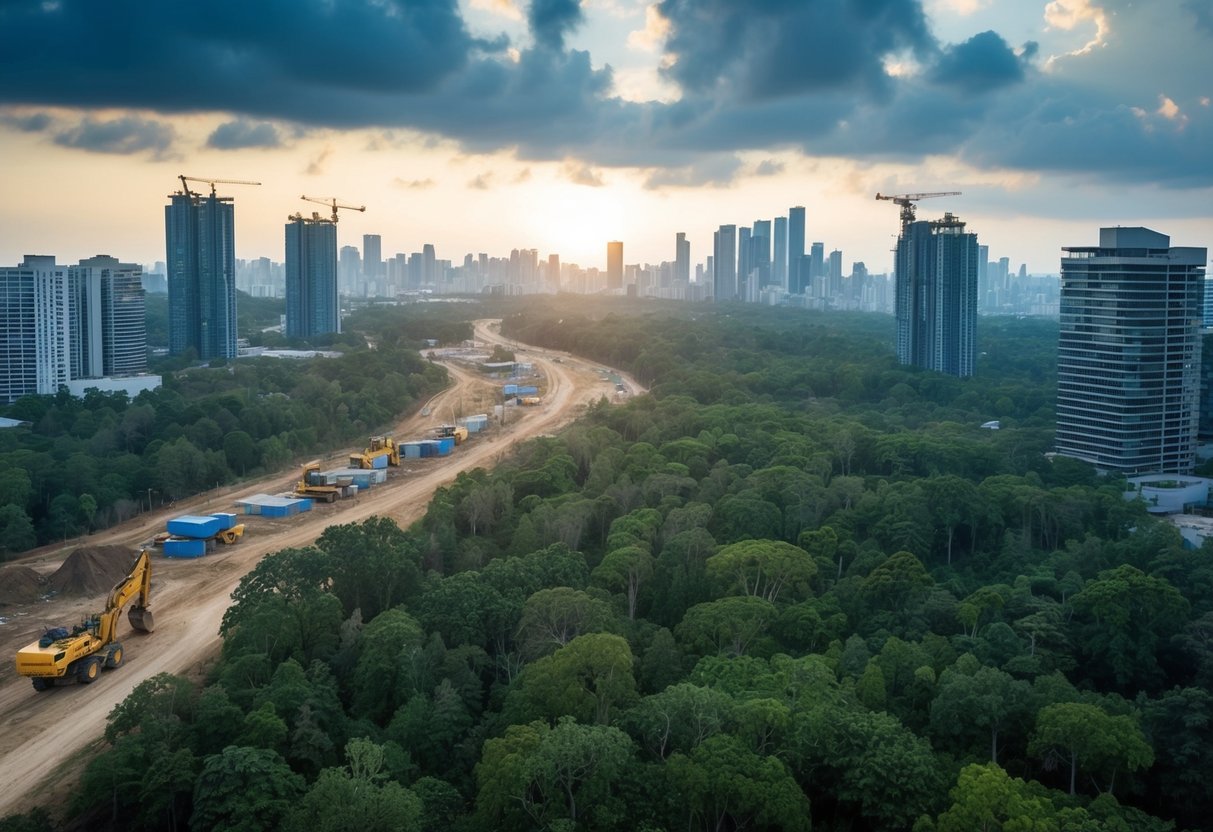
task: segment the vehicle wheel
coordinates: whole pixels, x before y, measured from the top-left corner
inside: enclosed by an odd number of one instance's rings
[[[80,682],[86,684],[90,684],[96,680],[100,675],[101,661],[95,657],[87,659],[82,663],[78,672],[78,677]]]
[[[111,647],[105,663],[106,668],[115,668],[120,667],[124,659],[123,647],[119,644]]]
[[[33,688],[37,691],[44,691],[53,686],[53,684],[50,680],[39,677],[33,677],[32,682]]]

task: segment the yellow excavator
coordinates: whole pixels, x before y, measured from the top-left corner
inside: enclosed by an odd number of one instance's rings
[[[38,640],[19,650],[16,657],[16,669],[19,674],[31,678],[34,689],[41,691],[53,686],[78,682],[88,684],[98,679],[102,668],[118,668],[124,661],[123,645],[116,639],[118,623],[122,609],[133,599],[137,599],[128,612],[129,623],[137,631],[152,632],[154,625],[150,604],[150,559],[148,550],[143,549],[126,577],[113,588],[104,611],[88,618],[71,629],[60,627],[50,629]]]

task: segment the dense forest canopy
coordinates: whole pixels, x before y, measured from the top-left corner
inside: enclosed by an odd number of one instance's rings
[[[963,381],[894,365],[888,319],[759,309],[622,305],[585,318],[570,304],[534,305],[505,319],[504,331],[522,341],[575,351],[637,374],[654,392],[618,406],[601,403],[559,436],[531,440],[500,468],[463,474],[435,495],[423,520],[405,530],[384,519],[328,528],[313,546],[270,554],[240,584],[222,624],[223,652],[202,686],[165,674],[142,684],[110,716],[105,748],[90,762],[71,812],[87,828],[353,830],[838,830],[1145,832],[1203,829],[1213,807],[1213,549],[1186,550],[1174,528],[1123,499],[1121,484],[1062,457],[1050,462],[1055,326],[1043,321],[982,320],[978,377]],[[37,814],[9,820],[35,830],[50,823]]]

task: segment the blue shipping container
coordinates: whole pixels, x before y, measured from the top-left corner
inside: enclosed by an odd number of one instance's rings
[[[194,558],[204,555],[206,551],[206,541],[201,539],[169,539],[164,542],[163,546],[164,556],[169,557]]]
[[[509,384],[503,386],[503,394],[507,396],[514,395],[518,394],[518,386],[514,384]]]
[[[421,448],[420,443],[415,442],[403,443],[403,455],[407,458],[420,458],[421,454]]]
[[[444,456],[450,454],[454,449],[455,445],[455,441],[453,437],[445,437],[438,440],[438,454]]]
[[[215,513],[210,515],[220,520],[220,526],[221,530],[230,530],[235,524],[236,526],[237,515],[232,513]]]
[[[386,469],[388,466],[388,455],[382,455],[373,458],[372,463],[372,469]]]
[[[433,457],[438,455],[438,441],[428,440],[420,442],[421,456],[424,458]]]
[[[516,391],[518,396],[533,396],[538,394],[538,388],[534,386],[518,386]]]
[[[206,539],[214,536],[221,530],[221,520],[213,516],[190,516],[186,515],[171,519],[167,522],[167,530],[170,534],[183,537]]]

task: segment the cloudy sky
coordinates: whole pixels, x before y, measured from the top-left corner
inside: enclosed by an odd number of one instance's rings
[[[963,195],[923,202],[920,217],[957,212],[998,255],[1037,273],[1056,272],[1060,246],[1094,244],[1098,225],[1148,225],[1172,235],[1173,245],[1213,245],[1213,0],[386,0],[3,0],[0,4],[0,263],[13,264],[25,253],[55,253],[63,262],[102,252],[141,263],[163,259],[163,205],[179,174],[262,181],[262,187],[225,187],[237,201],[237,256],[283,258],[283,222],[307,193],[368,206],[341,219],[341,244],[360,244],[362,233],[381,233],[385,256],[434,242],[442,259],[525,246],[587,266],[605,267],[605,241],[622,239],[627,263],[672,260],[674,232],[687,232],[695,263],[707,255],[715,226],[783,215],[791,204],[807,206],[808,237],[880,271],[890,268],[897,209],[873,194],[960,190]]]

